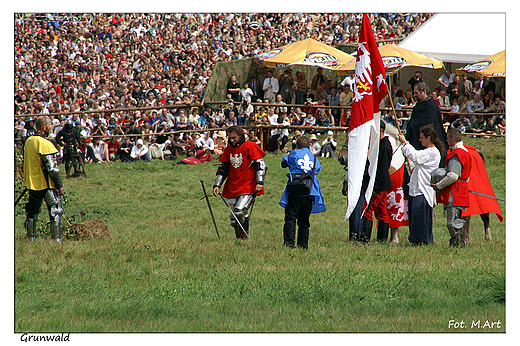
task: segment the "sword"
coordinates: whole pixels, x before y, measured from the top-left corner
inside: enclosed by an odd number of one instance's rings
[[[205,188],[203,181],[203,179],[200,179],[200,180],[207,204],[212,218],[217,235],[220,240],[220,238],[218,230],[214,217],[209,200]]]
[[[27,190],[26,186],[20,194],[15,201],[14,206],[18,205],[17,204],[21,199],[26,192]]]
[[[469,191],[469,192],[474,194],[490,198],[495,199],[506,202],[505,199],[500,198],[493,196],[488,195],[478,192],[470,190]]]
[[[249,240],[250,238],[249,236],[243,227],[241,222],[239,220],[236,215],[231,208],[225,199],[219,191],[219,195],[234,218],[239,225],[244,234],[246,235]]]

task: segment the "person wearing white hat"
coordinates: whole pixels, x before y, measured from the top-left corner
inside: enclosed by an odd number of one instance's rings
[[[148,149],[144,144],[142,139],[138,139],[135,146],[132,149],[131,153],[131,157],[135,160],[145,160],[149,162],[152,162],[148,153]]]
[[[328,158],[328,157],[337,158],[335,151],[337,146],[337,142],[335,138],[334,139],[334,135],[333,131],[329,130],[327,133],[327,137],[323,140],[322,145],[320,152],[320,156]]]
[[[314,155],[318,155],[321,149],[321,147],[319,143],[315,134],[311,134],[310,137],[310,142],[311,140],[310,146],[309,148]]]

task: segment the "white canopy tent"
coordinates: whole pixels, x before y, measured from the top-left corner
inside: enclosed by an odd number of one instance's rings
[[[445,63],[471,63],[506,49],[505,29],[505,13],[438,13],[431,18],[400,43],[399,46],[441,60]]]

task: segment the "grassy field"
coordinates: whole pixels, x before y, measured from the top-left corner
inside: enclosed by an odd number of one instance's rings
[[[440,205],[435,208],[434,228],[435,246],[412,247],[408,244],[408,227],[401,228],[399,244],[376,244],[361,246],[348,241],[348,225],[340,226],[346,210],[346,199],[340,192],[344,170],[335,159],[321,159],[322,171],[319,177],[328,212],[311,216],[309,251],[282,247],[283,208],[278,205],[286,180],[286,170],[280,167],[281,155],[268,154],[265,159],[268,165],[266,195],[258,198],[252,213],[250,241],[236,241],[224,204],[220,199],[210,198],[221,238],[218,239],[204,200],[200,180],[210,189],[216,172],[215,161],[199,165],[174,165],[171,161],[95,164],[87,166],[88,178],[65,179],[66,196],[65,215],[70,222],[82,222],[88,219],[102,219],[107,222],[111,235],[109,239],[55,243],[45,238],[31,244],[24,238],[22,201],[15,210],[14,273],[14,331],[18,333],[69,332],[334,332],[429,332],[442,333],[505,332],[505,223],[500,223],[495,215],[491,216],[492,242],[485,242],[482,223],[478,217],[472,219],[469,245],[463,249],[448,248],[448,233]],[[505,139],[468,139],[464,141],[483,150],[489,175],[497,196],[505,198]],[[43,205],[40,217],[43,229],[48,219]],[[455,328],[449,323],[463,321],[468,328]],[[485,321],[501,323],[492,328],[485,326]],[[500,202],[504,218],[506,203]],[[481,328],[470,326],[480,320]]]

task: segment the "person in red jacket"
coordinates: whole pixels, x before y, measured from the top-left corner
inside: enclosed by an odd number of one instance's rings
[[[462,217],[462,213],[469,205],[469,196],[468,179],[470,175],[472,164],[472,160],[467,148],[463,145],[461,131],[456,128],[451,128],[447,134],[447,140],[450,147],[446,157],[446,165],[447,173],[441,180],[431,186],[437,191],[442,191],[441,198],[447,218],[447,227],[450,233],[450,246],[455,246],[465,247],[465,242],[462,236],[462,231],[466,222]]]
[[[222,196],[227,199],[228,203],[247,234],[244,234],[240,226],[232,215],[230,216],[231,224],[235,230],[235,234],[238,239],[247,239],[249,232],[249,218],[248,209],[253,203],[257,195],[264,195],[264,178],[267,170],[267,166],[263,159],[266,154],[256,142],[247,141],[244,134],[244,130],[238,126],[232,126],[226,129],[226,133],[228,137],[228,143],[219,159],[221,163],[218,168],[214,185],[213,186],[213,195],[218,195],[221,186],[225,179]]]

